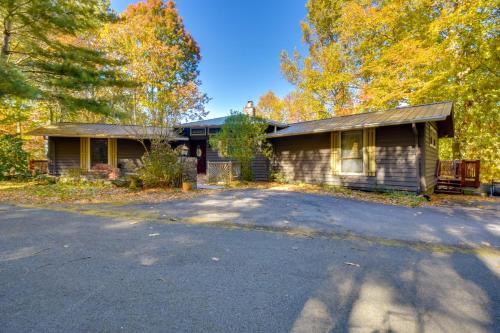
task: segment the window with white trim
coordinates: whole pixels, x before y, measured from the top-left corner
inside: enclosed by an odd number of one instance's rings
[[[354,131],[349,131],[341,132],[341,145],[340,143],[341,151],[341,174],[363,174],[363,130],[356,130]]]

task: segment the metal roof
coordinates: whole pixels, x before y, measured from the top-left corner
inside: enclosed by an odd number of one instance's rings
[[[224,117],[221,117],[203,120],[185,123],[178,126],[186,128],[203,127],[218,127],[222,126],[225,122],[225,121],[228,116]],[[263,119],[271,125],[279,127],[286,127],[287,125],[282,123],[267,119]]]
[[[107,138],[129,138],[133,139],[142,138],[150,138],[156,135],[168,135],[169,139],[176,140],[188,140],[188,139],[179,135],[172,130],[158,127],[146,127],[135,125],[101,124],[91,123],[59,123],[41,127],[27,133],[27,135],[38,136],[71,137],[84,137]]]
[[[287,128],[278,131],[267,135],[268,138],[284,137],[289,136],[318,133],[329,132],[333,131],[375,127],[414,123],[430,121],[445,121],[447,117],[452,116],[453,102],[440,102],[437,103],[413,106],[403,107],[377,112],[370,112],[351,115],[334,117],[327,119],[303,122],[290,124]]]

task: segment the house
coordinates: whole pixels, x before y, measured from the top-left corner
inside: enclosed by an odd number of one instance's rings
[[[159,128],[129,125],[77,123],[59,123],[42,127],[31,131],[28,135],[47,137],[47,148],[48,168],[50,174],[59,175],[66,173],[73,169],[78,169],[85,172],[98,164],[107,164],[122,171],[129,171],[141,165],[141,159],[150,142],[151,137],[160,135],[168,140],[173,147],[183,144],[187,146],[190,156],[198,157],[197,170],[198,174],[206,174],[207,162],[230,161],[222,157],[208,145],[209,136],[220,131],[227,117],[221,117],[212,119],[186,123],[172,129]],[[255,180],[263,181],[268,180],[269,172],[269,161],[260,154],[252,161],[252,169]],[[286,127],[286,125],[274,121],[268,120],[269,125],[266,131],[270,133]],[[244,110],[248,115],[255,116],[255,109],[252,102],[248,102]]]
[[[187,142],[188,138],[182,136],[172,130],[166,133],[166,129],[139,126],[127,125],[76,123],[59,123],[35,129],[27,134],[35,136],[43,136],[47,138],[47,154],[49,174],[60,175],[72,169],[79,169],[85,172],[98,164],[107,164],[114,168],[125,170],[140,166],[145,149],[150,143],[150,139],[154,136],[160,135],[172,143],[177,144]]]
[[[268,121],[267,136],[273,147],[274,155],[270,162],[262,156],[257,156],[252,163],[253,173],[256,180],[267,180],[271,169],[280,173],[286,180],[344,186],[366,190],[400,190],[420,193],[432,190],[436,184],[436,165],[438,158],[438,138],[454,136],[452,101],[431,104],[403,107],[384,111],[363,113],[320,120],[288,124]],[[105,163],[126,171],[129,165],[138,166],[150,136],[154,134],[155,129],[136,126],[121,125],[61,123],[40,128],[29,134],[47,136],[49,169],[52,174],[60,174],[69,169],[76,168],[88,170],[95,164]],[[226,160],[208,145],[209,136],[219,132],[227,117],[185,123],[164,135],[173,145],[186,144],[190,155],[198,158],[197,172],[201,174],[206,173],[207,162]],[[249,102],[243,111],[250,115],[256,115],[253,103]],[[142,138],[145,145],[137,141],[138,137]]]
[[[366,190],[400,190],[420,193],[432,190],[436,184],[436,165],[438,158],[438,138],[454,136],[452,101],[430,104],[404,107],[378,112],[363,113],[320,120],[292,124],[284,129],[267,135],[273,146],[274,154],[273,167],[288,180],[295,181],[322,183]]]

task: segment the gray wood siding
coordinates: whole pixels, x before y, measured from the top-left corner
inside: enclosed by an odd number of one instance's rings
[[[80,138],[60,137],[51,137],[53,152],[51,154],[54,160],[52,164],[53,164],[53,173],[57,175],[63,174],[70,169],[80,169]]]
[[[269,160],[259,153],[252,161],[252,171],[254,180],[259,181],[267,181],[269,178]],[[207,162],[210,161],[214,162],[231,161],[231,159],[222,157],[219,155],[217,151],[212,148],[207,143]]]
[[[144,154],[145,150],[143,146],[140,142],[136,140],[124,139],[117,139],[117,159],[118,167],[123,170],[128,171],[134,171],[134,169],[140,167],[142,163],[141,159]]]
[[[410,125],[385,127],[376,129],[376,155],[377,169],[376,176],[371,177],[362,175],[333,175],[330,166],[330,133],[325,133],[278,138],[271,141],[274,149],[273,168],[281,172],[287,180],[314,183],[323,183],[333,185],[338,185],[368,190],[394,190],[417,191],[417,181],[415,161],[414,136]]]
[[[423,162],[424,162],[423,169],[423,174],[425,181],[425,186],[424,191],[431,191],[435,186],[437,182],[437,179],[435,175],[436,171],[436,166],[438,158],[438,140],[436,140],[436,146],[432,148],[430,140],[431,134],[431,127],[437,131],[437,127],[435,122],[426,123],[424,134],[423,147],[423,155],[424,153]]]

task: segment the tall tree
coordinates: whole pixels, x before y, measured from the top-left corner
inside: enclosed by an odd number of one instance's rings
[[[133,122],[155,125],[170,124],[206,115],[204,107],[209,98],[200,90],[200,85],[198,65],[201,58],[200,50],[195,40],[185,29],[182,19],[178,13],[174,1],[152,0],[147,0],[129,6],[116,23],[108,25],[101,36],[113,50],[113,54],[129,63],[122,68],[128,73],[140,84],[137,88],[129,91],[129,108],[133,114]]]
[[[0,74],[2,78],[0,85],[0,99],[10,104],[9,98],[17,98],[44,101],[56,104],[67,111],[86,109],[91,111],[104,113],[110,111],[109,100],[97,99],[93,96],[86,96],[80,92],[104,86],[125,85],[129,83],[118,78],[113,66],[120,64],[106,57],[105,53],[90,46],[83,46],[76,43],[81,34],[97,30],[110,18],[109,1],[103,0],[0,0],[0,23],[4,29],[0,54]]]
[[[270,90],[268,92],[260,97],[257,107],[257,114],[261,117],[278,121],[282,122],[286,121],[284,111],[284,106],[283,101]]]
[[[330,114],[342,114],[364,110],[378,110],[396,106],[403,103],[416,104],[453,99],[455,103],[455,125],[456,133],[453,145],[443,142],[441,154],[451,155],[450,146],[454,148],[453,157],[458,158],[481,159],[483,179],[500,179],[500,139],[497,132],[500,127],[500,111],[498,105],[500,81],[500,62],[498,50],[499,32],[499,11],[496,2],[477,0],[398,0],[380,1],[358,0],[309,0],[307,20],[302,25],[304,39],[310,48],[307,56],[282,54],[282,70],[287,79],[296,86],[298,94],[307,94],[324,106],[324,110]]]

